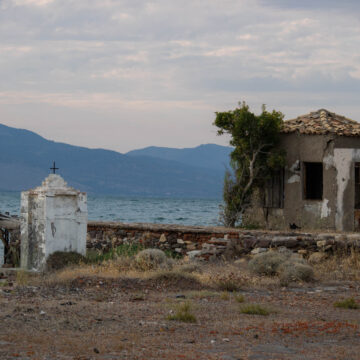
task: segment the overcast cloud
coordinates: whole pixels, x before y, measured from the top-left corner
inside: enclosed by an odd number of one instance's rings
[[[234,0],[149,1],[131,0],[0,0],[0,123],[33,130],[50,139],[84,146],[109,148],[123,152],[148,145],[187,147],[210,142],[225,143],[225,139],[217,137],[213,126],[214,112],[234,108],[239,100],[246,100],[254,111],[260,111],[262,103],[282,111],[288,119],[323,107],[360,121],[359,93],[360,89],[360,2],[353,0],[348,1]]]

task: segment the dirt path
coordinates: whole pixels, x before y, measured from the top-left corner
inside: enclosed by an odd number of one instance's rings
[[[333,302],[353,296],[359,302],[359,284],[354,283],[325,285],[287,289],[245,289],[241,291],[246,303],[261,303],[273,312],[268,316],[242,314],[239,309],[243,304],[238,303],[233,294],[216,293],[208,290],[189,290],[189,286],[175,291],[171,289],[167,290],[162,286],[114,281],[80,279],[69,287],[52,287],[46,286],[2,287],[0,293],[0,359],[32,359],[70,359],[74,360],[99,359],[219,359],[227,360],[244,359],[337,359],[356,360],[360,358],[360,310],[334,309]],[[180,301],[190,300],[197,322],[193,324],[166,320],[167,316]]]

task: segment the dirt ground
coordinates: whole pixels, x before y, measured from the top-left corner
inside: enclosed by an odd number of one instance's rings
[[[0,359],[48,360],[57,359],[88,360],[93,359],[220,359],[225,360],[248,359],[338,359],[355,360],[360,359],[360,310],[335,308],[333,302],[351,297],[360,302],[360,283],[355,281],[339,281],[298,284],[286,288],[271,283],[266,286],[249,286],[245,284],[235,293],[221,291],[188,278],[170,278],[147,279],[123,277],[113,278],[80,275],[68,282],[53,282],[41,279],[31,283],[13,275],[4,276],[0,292]],[[196,324],[167,320],[168,314],[173,314],[177,306],[187,300],[191,305],[191,312],[196,318]],[[242,314],[240,308],[249,303],[262,305],[272,312],[267,316]],[[244,297],[244,302],[239,303],[240,294]]]

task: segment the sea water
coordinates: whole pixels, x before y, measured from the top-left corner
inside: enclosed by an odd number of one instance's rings
[[[219,207],[221,203],[221,199],[186,199],[164,198],[149,198],[94,195],[88,194],[88,219],[102,221],[116,221],[130,223],[135,222],[172,224],[193,225],[212,226],[219,225]],[[0,192],[0,213],[8,212],[12,215],[19,215],[20,211],[20,192]]]

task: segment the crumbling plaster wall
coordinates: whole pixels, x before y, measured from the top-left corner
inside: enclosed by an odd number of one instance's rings
[[[20,219],[21,241],[21,267],[30,270],[43,270],[49,255],[57,251],[74,251],[86,255],[87,207],[87,198],[85,194],[67,186],[66,182],[58,174],[51,174],[43,183],[39,188],[21,193],[21,215]]]
[[[246,221],[270,229],[281,229],[288,228],[290,224],[295,224],[304,229],[318,229],[344,231],[354,231],[355,173],[354,162],[360,162],[360,138],[352,137],[343,137],[332,135],[303,135],[296,133],[292,134],[283,134],[280,146],[287,150],[284,189],[285,196],[283,209],[263,209],[259,194],[254,196],[252,209],[246,215]],[[303,177],[304,173],[300,165],[304,162],[323,162],[323,200],[308,200],[304,199]]]

